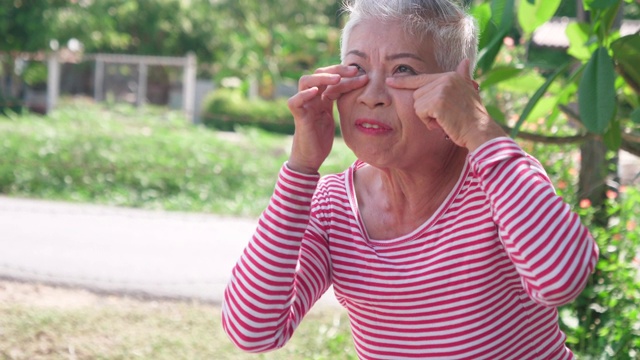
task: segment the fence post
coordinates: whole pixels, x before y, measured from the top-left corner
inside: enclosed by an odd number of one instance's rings
[[[146,64],[140,61],[138,65],[138,79],[137,94],[136,103],[137,107],[142,107],[146,103],[147,85],[147,80],[148,68]]]
[[[183,94],[182,98],[183,102],[183,109],[187,118],[191,122],[195,122],[195,99],[196,77],[196,72],[197,62],[195,54],[193,52],[189,52],[186,57],[186,62],[183,74]]]
[[[105,65],[104,61],[99,54],[97,54],[95,60],[94,83],[94,100],[97,102],[103,101],[104,97],[103,90],[104,83],[103,85],[104,79]]]
[[[58,57],[58,52],[56,51],[49,55],[47,62],[47,89],[46,112],[48,113],[54,109],[57,104],[59,94],[60,84],[60,65]]]

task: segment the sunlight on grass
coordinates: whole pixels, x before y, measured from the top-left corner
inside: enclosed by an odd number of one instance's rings
[[[234,360],[319,359],[356,359],[346,316],[341,310],[333,308],[315,309],[306,317],[290,341],[283,349],[263,354],[248,354],[236,349],[222,330],[220,307],[194,302],[147,301],[111,296],[99,296],[80,290],[72,290],[7,282],[0,282],[3,293],[0,298],[0,358],[5,359],[53,360],[62,359],[143,359],[155,360],[198,359]],[[17,296],[6,295],[20,291],[25,292],[38,292],[41,297],[48,298],[48,302],[33,303]],[[73,300],[74,296],[82,301]]]

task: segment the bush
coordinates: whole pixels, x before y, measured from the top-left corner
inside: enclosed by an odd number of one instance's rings
[[[239,127],[253,127],[277,134],[293,135],[295,129],[293,117],[288,109],[287,100],[283,98],[269,101],[261,99],[251,100],[245,97],[241,91],[227,88],[214,91],[204,102],[203,122],[206,126],[217,130],[228,131],[234,131]],[[334,117],[336,121],[335,135],[340,137],[339,119],[338,112],[334,108]]]
[[[618,360],[637,359],[640,354],[640,282],[638,256],[640,245],[640,227],[637,214],[640,214],[640,190],[631,186],[621,187],[619,193],[608,191],[608,199],[605,205],[610,223],[605,227],[599,225],[594,219],[595,214],[601,210],[594,207],[587,201],[580,201],[576,195],[578,186],[577,182],[579,149],[576,145],[550,145],[521,142],[525,149],[534,155],[543,164],[557,191],[573,208],[581,217],[582,221],[589,229],[597,243],[600,251],[600,257],[594,273],[583,291],[575,301],[559,308],[560,324],[567,337],[567,344],[573,351],[578,359],[614,359]]]
[[[272,101],[268,101],[260,99],[252,100],[247,99],[240,91],[231,89],[220,89],[213,92],[205,101],[203,119],[203,123],[207,126],[216,129],[226,131],[234,131],[237,126],[250,126],[260,128],[271,132],[283,134],[293,134],[294,130],[294,123],[293,118],[289,110],[285,99],[280,99]]]
[[[9,195],[169,210],[211,212],[230,215],[255,216],[264,208],[273,190],[273,184],[279,168],[286,159],[287,143],[254,130],[230,139],[207,129],[191,125],[178,114],[164,110],[159,114],[152,114],[150,105],[143,112],[129,106],[109,110],[90,104],[79,104],[75,106],[61,106],[44,118],[30,114],[0,118],[0,150],[3,155],[0,161],[0,193]]]
[[[5,97],[0,91],[0,116],[6,116],[12,113],[22,114],[23,106],[22,100],[12,97]]]
[[[597,242],[600,250],[600,257],[594,273],[585,289],[576,301],[560,309],[561,324],[568,337],[567,342],[580,359],[614,359],[618,360],[637,359],[640,354],[640,310],[638,306],[640,298],[640,279],[638,271],[638,250],[640,246],[640,228],[636,215],[640,213],[640,190],[626,186],[617,194],[610,191],[607,206],[610,223],[607,227],[598,226],[592,221],[597,210],[583,202],[578,211]]]

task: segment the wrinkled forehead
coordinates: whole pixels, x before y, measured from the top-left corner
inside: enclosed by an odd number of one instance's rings
[[[431,34],[427,33],[419,33],[407,26],[405,22],[398,20],[358,19],[347,26],[342,38],[341,55],[342,60],[352,50],[359,50],[367,48],[379,48],[383,47],[388,50],[400,51],[422,52],[426,50],[433,53],[433,38]]]

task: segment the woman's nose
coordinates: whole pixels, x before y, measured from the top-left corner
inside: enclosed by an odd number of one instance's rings
[[[368,72],[369,81],[365,86],[358,99],[358,101],[371,108],[380,106],[383,107],[390,104],[391,100],[385,80],[385,76],[383,74],[379,74]]]

